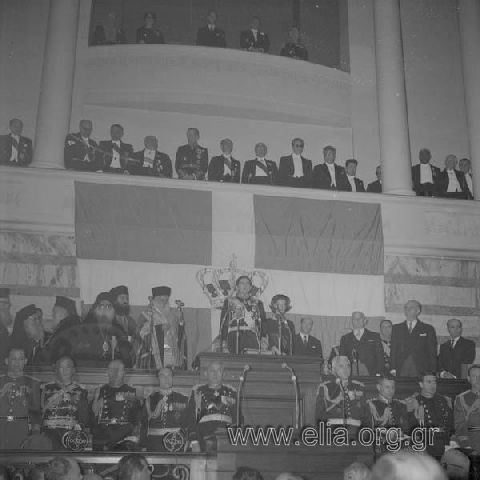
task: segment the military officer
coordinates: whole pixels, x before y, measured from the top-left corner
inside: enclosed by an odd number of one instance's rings
[[[223,383],[223,374],[224,370],[223,365],[216,361],[212,361],[207,368],[207,375],[208,383],[194,386],[188,403],[187,420],[191,430],[192,450],[195,450],[198,442],[202,451],[206,451],[216,450],[216,440],[215,433],[217,429],[236,423],[237,392],[235,388]]]
[[[93,127],[92,120],[81,120],[79,126],[79,133],[70,133],[65,137],[64,158],[65,168],[70,169],[86,171],[98,171],[101,167],[98,161],[99,152],[97,143],[91,138]]]
[[[31,163],[33,153],[32,140],[22,135],[23,129],[23,122],[20,120],[15,118],[10,120],[9,124],[10,134],[0,136],[0,164],[4,164],[12,166],[27,166]]]
[[[24,350],[13,346],[9,351],[5,362],[7,366],[7,373],[0,376],[0,450],[11,449],[20,449],[23,442],[31,433],[38,433],[40,429],[40,385],[37,379],[30,376],[24,375],[24,368],[27,361]]]
[[[348,357],[342,356],[335,356],[332,361],[332,372],[336,378],[320,384],[317,390],[316,407],[316,418],[317,422],[326,422],[327,426],[338,427],[343,427],[343,431],[347,430],[349,439],[355,438],[357,432],[362,424],[366,425],[370,424],[370,414],[364,398],[364,384],[358,381],[350,379],[351,371],[351,366]]]
[[[52,441],[55,450],[70,449],[69,442],[68,433],[74,431],[81,431],[89,427],[89,411],[87,395],[87,390],[77,383],[72,380],[75,373],[75,366],[73,360],[69,357],[63,357],[58,359],[55,365],[56,380],[52,382],[44,384],[42,388],[41,404],[42,410],[42,430]]]
[[[187,133],[187,144],[179,147],[177,150],[176,155],[175,168],[179,178],[189,180],[204,180],[208,167],[208,150],[198,144],[200,136],[199,130],[196,128],[188,128]]]
[[[171,368],[166,367],[158,371],[159,390],[153,393],[146,398],[143,414],[141,433],[141,444],[149,451],[179,451],[184,447],[186,439],[184,430],[188,397],[172,389],[173,381],[173,373]]]
[[[471,385],[471,389],[458,395],[455,401],[454,410],[454,418],[456,438],[461,447],[467,448],[471,448],[477,452],[477,456],[480,452],[480,364],[473,364],[468,371],[468,377]]]
[[[93,436],[93,450],[134,450],[139,441],[141,410],[141,403],[137,396],[135,388],[124,383],[125,373],[124,363],[120,360],[113,360],[107,368],[108,383],[96,389],[92,406],[94,417],[92,432]]]

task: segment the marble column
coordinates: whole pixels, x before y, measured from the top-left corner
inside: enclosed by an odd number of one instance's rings
[[[473,176],[473,188],[477,200],[480,200],[480,0],[458,0],[458,13],[462,55],[465,98],[470,151]]]
[[[71,111],[77,37],[79,10],[79,0],[50,0],[50,5],[42,75],[36,127],[34,157],[32,166],[44,168],[64,168],[63,160],[64,140],[69,127]]]
[[[403,195],[413,195],[411,179],[411,167],[407,112],[402,38],[399,0],[374,0],[374,10],[377,94],[380,136],[380,150],[382,166],[382,180],[384,193]]]

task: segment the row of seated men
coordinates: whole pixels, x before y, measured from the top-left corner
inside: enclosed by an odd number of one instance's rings
[[[268,34],[261,30],[261,20],[258,16],[254,16],[251,21],[250,28],[241,32],[239,36],[239,47],[245,51],[265,53],[269,52],[270,46],[270,39]],[[217,26],[218,15],[216,11],[210,10],[207,16],[207,24],[198,29],[196,37],[196,45],[222,48],[226,48],[227,44],[225,31]],[[128,43],[124,30],[116,26],[117,16],[113,13],[109,13],[106,24],[98,24],[94,29],[91,41],[91,45],[103,45]],[[157,18],[155,12],[145,12],[143,25],[136,30],[136,44],[166,44],[164,33],[156,26]],[[288,34],[288,39],[280,51],[280,55],[297,59],[308,60],[308,52],[302,40],[298,27],[292,27]]]
[[[240,161],[233,157],[233,141],[224,138],[220,143],[221,155],[215,156],[209,160],[208,149],[199,145],[200,134],[197,128],[188,128],[187,133],[187,144],[178,147],[175,158],[175,170],[179,179],[194,180],[205,180],[225,182],[292,186],[348,191],[382,193],[381,166],[376,169],[377,180],[370,183],[365,190],[364,182],[356,176],[358,162],[354,159],[347,159],[344,167],[336,164],[336,147],[326,146],[323,150],[324,162],[313,167],[312,161],[303,156],[304,142],[301,138],[292,139],[292,153],[281,157],[278,168],[276,162],[266,158],[268,148],[263,142],[255,145],[255,158],[245,162],[242,172]],[[94,124],[89,120],[81,120],[78,133],[66,135],[64,160],[65,168],[86,171],[100,171],[172,178],[173,174],[172,162],[168,154],[158,151],[158,139],[152,135],[144,138],[144,149],[134,152],[132,144],[123,143],[124,129],[120,124],[113,124],[110,131],[111,139],[97,142],[91,138]],[[447,155],[444,171],[430,164],[431,152],[423,148],[419,153],[420,163],[412,167],[412,189],[420,196],[438,196],[448,198],[473,199],[473,187],[470,159],[464,158],[459,161],[454,155]],[[0,164],[26,166],[31,163],[33,152],[31,139],[22,136],[23,123],[16,118],[10,121],[10,133],[0,137]]]

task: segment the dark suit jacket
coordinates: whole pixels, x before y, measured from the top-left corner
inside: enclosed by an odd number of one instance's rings
[[[170,158],[167,154],[157,151],[155,157],[153,164],[153,169],[148,167],[143,167],[144,157],[144,150],[136,152],[131,156],[132,160],[128,162],[127,167],[128,173],[135,175],[154,176],[172,178],[172,163]]]
[[[363,334],[359,341],[357,340],[353,332],[351,332],[341,337],[339,351],[341,356],[346,356],[349,358],[352,365],[352,371],[354,373],[355,355],[359,362],[363,363],[371,376],[385,372],[384,371],[384,363],[383,350],[380,341],[379,334],[365,329]]]
[[[365,189],[363,181],[355,177],[356,191],[357,192],[365,192]],[[347,176],[347,181],[345,185],[345,191],[352,191],[351,185],[349,181]]]
[[[181,179],[195,170],[198,180],[203,180],[208,170],[208,149],[197,144],[193,149],[188,143],[179,147],[176,153],[175,168],[179,178]]]
[[[263,49],[264,52],[268,52],[270,45],[269,36],[264,32],[258,31],[256,42],[253,34],[251,30],[241,31],[240,38],[240,48],[248,50],[251,49]]]
[[[303,171],[303,176],[298,178],[293,178],[294,168],[292,155],[280,157],[278,179],[279,185],[282,185],[296,187],[311,187],[312,179],[312,162],[301,155]]]
[[[12,143],[13,137],[9,134],[5,135],[0,135],[0,164],[14,165],[21,166],[26,166],[30,164],[32,160],[33,153],[32,140],[26,137],[22,136],[19,137],[19,143],[17,151],[18,152],[17,159],[17,163],[10,162],[12,151]]]
[[[88,147],[82,140],[80,133],[71,133],[66,136],[64,151],[64,160],[65,168],[86,171],[96,171],[102,169],[102,165],[99,163],[98,156],[98,146],[96,142],[90,138],[88,140]],[[89,161],[84,160],[87,155],[89,160]]]
[[[293,351],[294,355],[298,355],[313,356],[317,357],[320,361],[320,363],[323,359],[322,346],[320,340],[319,340],[311,335],[308,335],[307,345],[305,345],[301,337],[300,332],[294,336]]]
[[[471,364],[474,362],[476,354],[476,348],[474,342],[463,337],[460,337],[457,341],[453,350],[451,347],[451,341],[449,340],[441,345],[438,360],[438,371],[446,371],[454,375],[458,378],[461,378],[461,368],[462,364]]]
[[[226,48],[226,40],[225,33],[223,30],[216,27],[213,31],[209,30],[208,26],[204,26],[199,28],[197,32],[196,45],[200,46],[204,46]]]
[[[452,198],[467,199],[469,190],[463,172],[456,170],[455,171],[456,176],[462,192],[447,192],[449,184],[449,179],[448,174],[446,168],[439,174],[438,183],[438,195],[442,197],[448,198]]]
[[[367,185],[367,192],[374,193],[382,193],[382,191],[383,191],[381,182],[378,180],[375,181]]]
[[[211,158],[208,168],[208,180],[224,182],[240,183],[240,176],[241,166],[239,161],[231,157],[231,164],[232,176],[229,172],[225,174],[225,166],[226,158],[222,155]]]
[[[325,163],[318,165],[314,167],[313,172],[313,178],[312,182],[314,188],[326,189],[339,190],[343,190],[347,191],[349,184],[344,168],[336,164],[335,165],[336,187],[332,187],[332,181],[329,170]]]
[[[277,184],[278,178],[278,171],[276,163],[273,161],[265,159],[266,161],[268,176],[256,176],[256,167],[259,162],[255,159],[246,161],[243,169],[242,178],[242,183],[261,184],[266,184],[273,185]]]
[[[141,43],[142,41],[146,44],[164,44],[165,42],[163,34],[159,29],[153,28],[150,29],[143,26],[138,28],[136,32],[136,43]]]
[[[434,165],[430,165],[432,172],[432,176],[433,184],[420,184],[420,163],[412,167],[412,179],[413,189],[416,193],[417,196],[434,195],[438,195],[438,184],[440,173],[440,169]]]
[[[116,168],[110,169],[113,157],[113,142],[110,140],[106,140],[104,141],[100,141],[99,146],[99,162],[102,166],[104,171],[108,171],[112,172],[121,170],[125,170],[127,167],[128,160],[133,154],[133,148],[131,144],[120,142],[120,161],[121,169]]]
[[[437,360],[437,342],[435,330],[431,325],[418,321],[414,329],[409,333],[406,320],[402,323],[393,325],[391,344],[391,367],[396,370],[398,376],[406,359],[411,356],[419,374],[428,371],[436,372]]]

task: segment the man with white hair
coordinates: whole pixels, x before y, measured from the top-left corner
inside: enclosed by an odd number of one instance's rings
[[[350,465],[344,470],[344,477],[343,475],[344,480],[371,480],[371,472],[369,468],[364,464],[359,462],[355,462]]]

